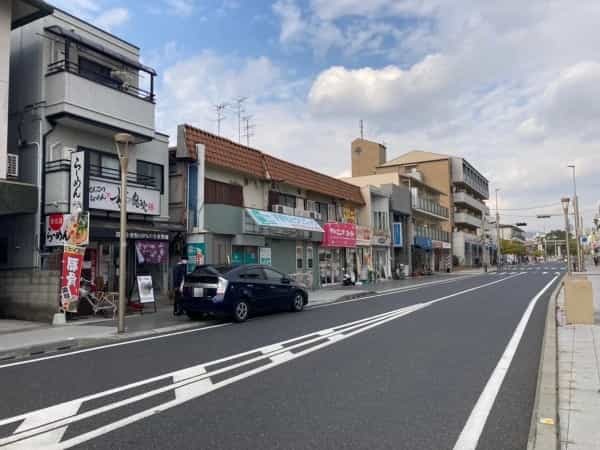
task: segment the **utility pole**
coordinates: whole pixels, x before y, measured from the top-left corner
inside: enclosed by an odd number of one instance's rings
[[[224,119],[225,119],[225,115],[224,112],[228,105],[227,103],[222,103],[215,105],[216,114],[217,130],[217,135],[220,136],[221,134],[221,124]]]
[[[583,271],[583,262],[581,249],[580,234],[580,219],[579,212],[577,191],[576,186],[575,167],[574,163],[567,166],[572,169],[573,183],[574,192],[573,201],[573,205],[575,217],[574,221],[575,231],[575,236],[577,243],[577,271]]]
[[[253,130],[257,127],[256,126],[252,124],[251,126],[250,121],[252,119],[252,115],[247,115],[242,118],[242,119],[244,123],[244,136],[246,139],[246,144],[249,148],[250,144],[250,138],[255,135],[254,134]]]
[[[360,133],[361,139],[364,139],[364,123],[362,119],[360,121]]]
[[[242,137],[242,115],[245,111],[243,107],[244,102],[249,98],[247,97],[239,97],[235,100],[236,112],[238,120],[238,143],[242,144],[241,143]]]
[[[496,187],[495,191],[496,201],[496,224],[497,246],[497,270],[500,270],[502,254],[501,246],[500,231],[500,219],[498,201],[498,193],[500,189]]]

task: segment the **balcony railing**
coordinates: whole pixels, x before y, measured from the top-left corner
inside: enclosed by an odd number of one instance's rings
[[[427,227],[419,226],[415,226],[415,235],[428,238],[434,240],[446,242],[450,242],[450,233],[446,231],[439,229]]]
[[[75,74],[94,82],[98,83],[104,86],[118,90],[125,93],[153,103],[155,102],[155,96],[154,92],[145,90],[119,79],[110,77],[94,71],[82,69],[78,64],[67,60],[60,60],[48,65],[48,75],[60,72],[67,72]]]
[[[420,197],[412,197],[412,207],[415,209],[430,213],[444,218],[448,218],[449,216],[448,208],[442,206],[438,203],[434,201]]]
[[[150,176],[132,172],[127,172],[127,182],[133,184],[139,185],[158,190],[160,190],[161,187],[157,178]],[[120,181],[120,169],[109,168],[90,164],[89,169],[89,175],[92,176]]]

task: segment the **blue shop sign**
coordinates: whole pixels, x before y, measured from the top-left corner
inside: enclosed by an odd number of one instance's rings
[[[393,225],[393,237],[392,235],[393,242],[393,246],[396,247],[403,247],[402,223],[400,222],[394,222]]]
[[[415,242],[415,246],[423,249],[428,250],[432,249],[432,240],[429,238],[421,236],[415,236],[414,240]]]

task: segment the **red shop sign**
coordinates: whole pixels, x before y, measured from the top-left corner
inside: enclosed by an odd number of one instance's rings
[[[81,270],[83,265],[84,255],[84,249],[80,247],[69,246],[65,246],[63,251],[61,285],[61,292],[67,290],[73,300],[79,298],[79,292],[81,277]],[[63,304],[65,297],[63,294]]]
[[[340,247],[351,248],[356,247],[356,228],[355,224],[349,223],[342,223],[332,222],[324,224],[324,237],[322,245],[326,247]]]

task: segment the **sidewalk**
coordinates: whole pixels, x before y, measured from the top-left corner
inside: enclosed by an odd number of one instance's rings
[[[0,319],[0,363],[7,362],[20,358],[88,346],[117,342],[117,341],[191,329],[217,323],[216,321],[191,321],[185,315],[175,317],[172,313],[172,306],[163,306],[155,313],[134,314],[126,316],[126,332],[120,335],[116,333],[116,320],[97,317],[73,321],[61,326],[54,326],[34,322]],[[393,280],[357,286],[334,286],[309,292],[309,307],[331,303],[415,286],[444,281],[467,274],[436,275],[404,280]]]
[[[600,449],[600,270],[588,261],[587,268],[594,293],[595,315],[595,325],[566,325],[564,310],[564,288],[558,298],[558,379],[559,397],[558,401],[560,429],[560,448],[566,450],[584,450]]]

